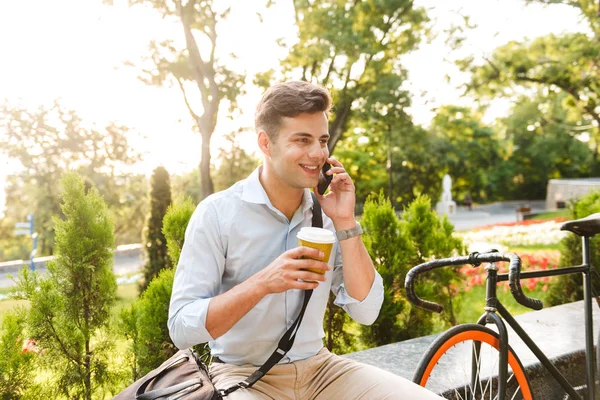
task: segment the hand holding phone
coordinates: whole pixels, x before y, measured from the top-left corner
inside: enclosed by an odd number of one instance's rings
[[[328,175],[325,173],[331,169],[331,165],[330,164],[326,162],[322,168],[319,177],[319,182],[317,188],[319,195],[323,195],[327,189],[330,183],[333,178],[333,175]]]

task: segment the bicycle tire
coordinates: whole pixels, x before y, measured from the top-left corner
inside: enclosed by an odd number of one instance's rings
[[[439,336],[429,347],[419,363],[412,381],[437,393],[444,398],[451,399],[494,398],[494,392],[497,397],[497,366],[499,359],[499,337],[497,333],[486,327],[476,324],[463,324],[451,328]],[[509,371],[507,383],[506,398],[515,399],[532,400],[531,388],[528,378],[520,361],[510,346],[508,358]],[[471,384],[472,349],[475,342],[481,345],[479,359],[477,364],[478,370],[476,377],[477,381],[473,388]],[[485,372],[485,376],[481,370],[485,356],[485,362],[496,360],[496,366]],[[464,375],[460,376],[460,363],[456,363],[456,357],[467,356],[466,363],[461,364]],[[446,354],[449,358],[447,364],[439,362]],[[488,349],[493,355],[483,355]],[[495,377],[496,386],[494,389],[494,379],[489,379],[489,376]],[[488,392],[488,387],[492,397]]]

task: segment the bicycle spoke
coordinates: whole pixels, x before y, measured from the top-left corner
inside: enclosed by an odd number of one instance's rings
[[[520,387],[519,385],[517,388],[517,389],[511,399],[512,400],[516,399],[515,398],[519,392],[521,388]]]
[[[454,389],[455,393],[455,395],[457,395],[460,399],[461,400],[465,400],[467,399],[463,399],[463,398],[458,391],[459,390]]]
[[[490,386],[490,384],[492,381],[489,377],[486,383],[485,389],[482,389],[482,399],[483,397],[487,391],[488,386]],[[492,383],[492,388],[490,388],[490,399],[493,391],[493,385]],[[490,361],[492,358],[490,353],[490,355]],[[490,370],[493,371],[493,370],[494,369]],[[480,380],[481,382],[481,377]],[[491,354],[491,351],[490,352]]]
[[[489,372],[490,372],[490,375],[486,384],[485,389],[482,393],[482,398],[484,397],[483,396],[487,391],[488,385],[490,388],[490,400],[492,400],[493,388],[493,379],[491,375],[494,371],[496,371],[497,366],[496,362],[497,358],[493,357],[492,353],[493,353],[491,346],[489,349],[490,353],[490,361],[494,360],[494,363],[492,367]]]
[[[480,373],[481,371],[481,346],[480,348],[476,358],[476,367],[477,365],[475,380],[476,378],[476,382],[474,382],[475,387],[477,384],[478,381],[479,383],[479,387],[481,391],[483,397],[483,389],[481,385]],[[476,345],[475,342],[474,341],[472,345],[475,349]],[[476,398],[475,393],[473,393],[473,398]]]

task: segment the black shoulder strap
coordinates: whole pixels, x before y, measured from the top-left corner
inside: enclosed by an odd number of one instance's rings
[[[299,315],[291,326],[279,341],[277,348],[263,365],[244,381],[237,384],[225,390],[220,390],[219,394],[223,397],[241,388],[249,388],[259,380],[275,365],[280,361],[291,348],[294,342],[297,332],[302,320],[309,301],[314,290],[305,290],[304,300]],[[312,227],[323,227],[323,221],[321,207],[315,194],[311,192],[313,203]]]

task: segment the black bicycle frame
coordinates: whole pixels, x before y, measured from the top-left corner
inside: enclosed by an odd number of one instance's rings
[[[573,387],[550,361],[497,298],[496,289],[498,282],[508,281],[508,274],[499,274],[495,262],[487,266],[486,303],[485,312],[477,323],[484,326],[493,322],[497,327],[500,339],[498,380],[499,379],[498,399],[503,399],[506,391],[506,379],[508,372],[508,333],[503,318],[516,333],[572,399],[581,399]],[[585,313],[586,353],[588,400],[595,400],[595,366],[593,360],[593,327],[591,278],[592,268],[590,260],[589,237],[583,237],[583,265],[543,271],[520,272],[520,279],[583,273],[583,282]],[[476,357],[479,357],[479,348],[475,347],[473,355],[473,371],[475,370]],[[477,378],[476,373],[472,372],[472,385]]]

